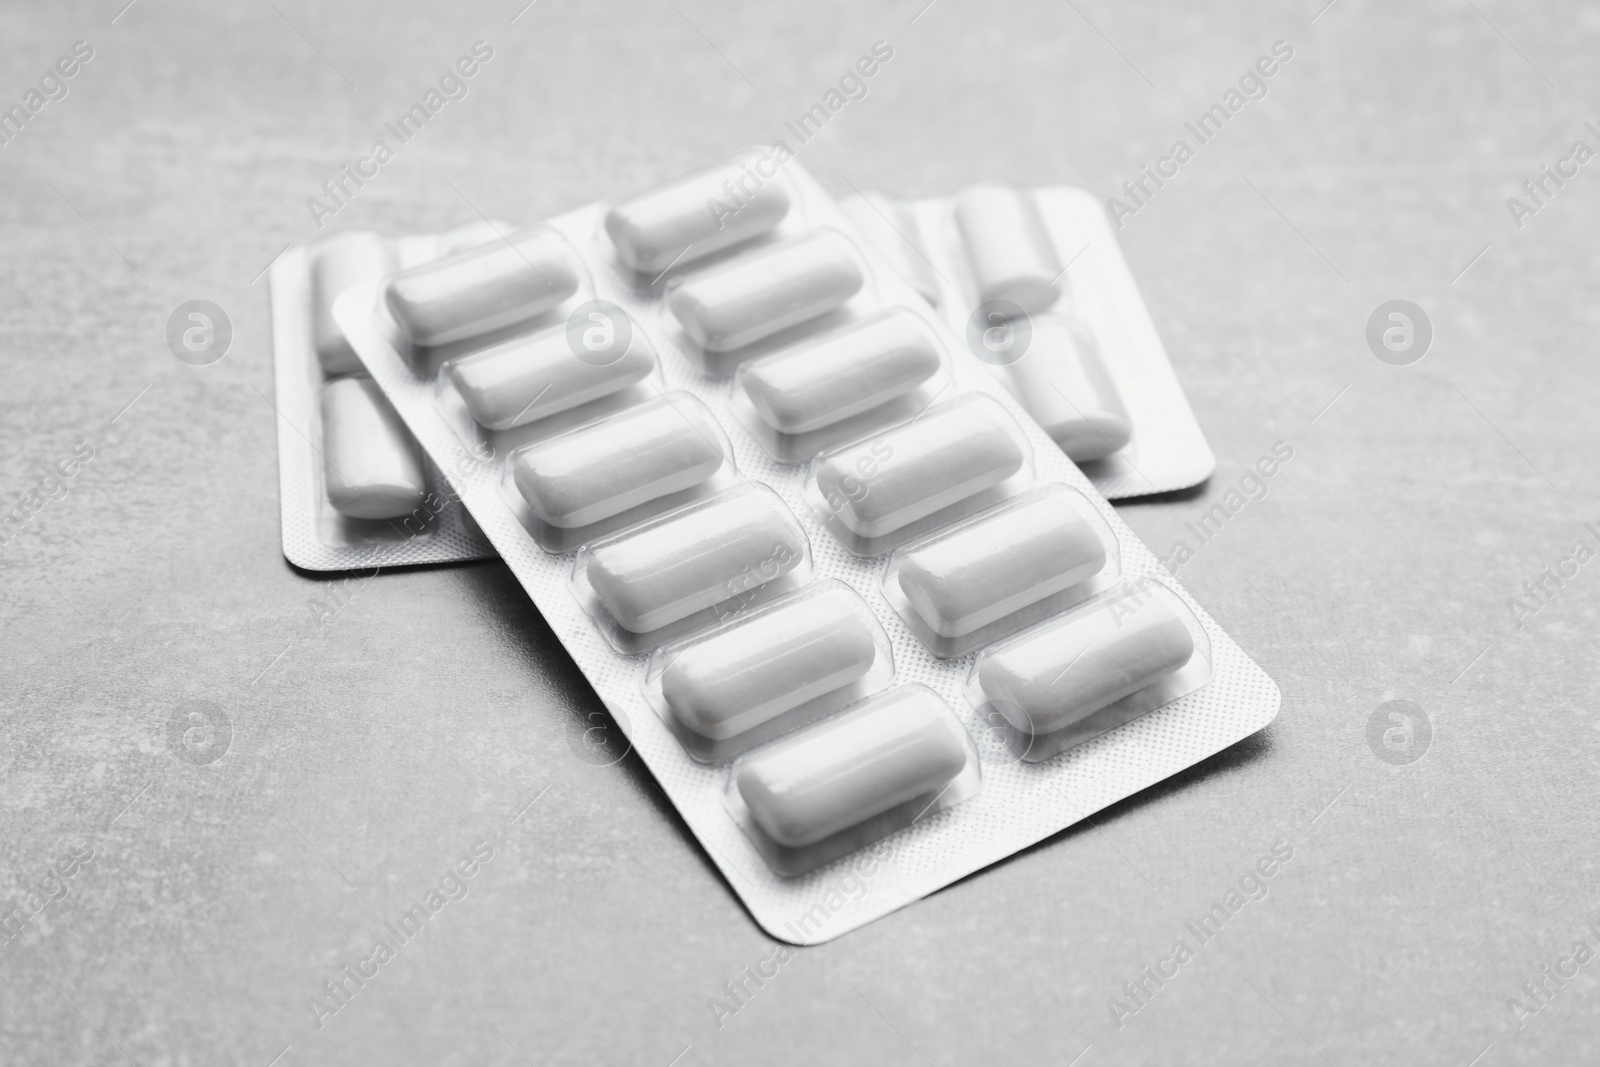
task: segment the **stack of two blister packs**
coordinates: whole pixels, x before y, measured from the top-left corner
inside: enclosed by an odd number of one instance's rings
[[[792,159],[755,151],[704,171],[348,287],[332,302],[335,326],[431,461],[424,479],[442,479],[514,572],[729,882],[769,933],[796,944],[827,940],[904,905],[1203,759],[1267,724],[1279,706],[1276,686],[1163,570],[1063,449],[1103,436],[1087,466],[1114,487],[1164,466],[1147,382],[1160,342],[1138,332],[1142,305],[1107,309],[1066,263],[1009,261],[1058,289],[1050,303],[991,321],[983,304],[1019,293],[971,255],[975,234],[1040,243],[1050,231],[1029,193],[984,187],[961,195],[951,256],[926,260],[948,284],[931,303]],[[934,254],[947,205],[924,204],[917,232],[894,235]],[[1020,324],[1034,333],[1024,355],[984,360],[953,326],[978,315],[978,352],[1014,349]],[[1041,429],[1033,387],[1053,381],[1067,401]],[[1126,351],[1147,362],[1123,377],[1102,369]],[[909,209],[883,198],[862,208],[888,218]],[[1112,240],[1099,256],[1121,264]]]

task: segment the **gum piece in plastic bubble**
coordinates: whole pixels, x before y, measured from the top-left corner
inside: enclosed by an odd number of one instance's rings
[[[877,656],[876,638],[857,607],[842,591],[797,599],[685,649],[673,659],[661,676],[661,689],[668,708],[681,724],[704,738],[720,741],[732,739],[820,696],[849,685],[870,671]]]
[[[939,306],[941,296],[938,275],[926,250],[918,219],[908,204],[877,193],[868,192],[841,202],[841,207],[862,232],[924,299],[934,306]]]
[[[527,320],[553,308],[575,293],[580,282],[575,262],[566,244],[552,231],[535,228],[513,233],[502,241],[481,245],[395,275],[384,288],[384,299],[397,324],[410,342],[426,348],[470,338]]]
[[[779,162],[766,152],[748,152],[706,169],[627,197],[609,208],[604,225],[622,262],[635,271],[654,275],[676,265],[687,264],[771,231],[783,221],[790,208],[789,194],[777,178]]]
[[[656,351],[642,330],[633,330],[626,350],[612,362],[599,363],[575,355],[565,324],[529,335],[512,338],[447,364],[449,379],[474,420],[489,430],[505,430],[562,412],[619,391],[647,377],[656,365]]]
[[[1044,311],[1059,299],[1062,264],[1033,197],[1028,191],[997,183],[984,183],[967,187],[955,196],[955,217],[965,247],[980,303],[1001,300],[1009,301],[1029,315]]]
[[[607,519],[642,504],[704,483],[724,465],[725,458],[717,430],[697,402],[682,394],[676,398],[665,396],[624,410],[595,423],[523,449],[512,460],[514,483],[535,514],[543,521],[558,528],[577,528]]]
[[[1163,596],[1153,595],[1136,604],[1128,596],[1116,597],[1043,625],[988,655],[979,666],[978,682],[982,691],[1016,731],[1030,735],[1045,735],[1070,727],[1110,704],[1151,685],[1187,664],[1196,648],[1188,626]]]
[[[347,288],[379,279],[392,270],[393,256],[388,242],[379,234],[369,231],[348,231],[333,235],[317,243],[312,250],[311,281],[313,346],[324,373],[330,376],[361,372],[362,364],[346,338],[343,330],[333,321],[331,309],[334,299]]]
[[[735,786],[759,829],[778,844],[791,849],[811,845],[913,799],[937,793],[964,769],[969,757],[964,732],[946,703],[930,690],[917,686],[900,687],[851,711],[807,729],[751,756],[735,772]]]
[[[418,445],[375,382],[367,377],[348,377],[331,382],[321,391],[320,404],[326,493],[332,506],[343,514],[357,519],[387,519],[408,515],[421,504],[427,491]]]
[[[780,499],[769,491],[740,491],[688,510],[646,530],[594,548],[587,562],[587,579],[601,605],[622,628],[635,634],[652,632],[729,599],[751,592],[793,570],[804,559],[806,540],[801,527]]]
[[[1031,319],[1032,338],[1026,353],[1015,363],[991,368],[1029,413],[1073,461],[1086,462],[1104,458],[1126,446],[1132,437],[1132,421],[1094,346],[1065,319],[1055,316],[1041,316]]]
[[[1081,516],[1064,488],[996,513],[906,552],[899,565],[898,580],[906,599],[928,627],[943,637],[960,637],[1095,576],[1106,566],[1107,554],[1098,532]]]
[[[668,295],[668,304],[691,340],[708,352],[726,352],[743,347],[839,307],[855,295],[865,281],[857,256],[841,236],[824,230],[762,248],[684,279]]]
[[[821,497],[849,531],[865,539],[883,536],[1002,483],[1024,467],[1023,449],[1008,427],[1002,409],[991,401],[945,404],[906,424],[838,452],[820,462],[815,476]]]
[[[882,405],[913,390],[939,370],[941,363],[939,348],[925,324],[913,314],[899,309],[869,317],[815,339],[808,339],[739,367],[735,379],[764,421],[780,433],[799,434],[819,429]]]

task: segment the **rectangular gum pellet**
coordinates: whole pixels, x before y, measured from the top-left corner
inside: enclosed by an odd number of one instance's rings
[[[755,824],[769,839],[786,848],[800,848],[817,843],[914,799],[937,794],[965,769],[969,756],[965,734],[946,702],[922,686],[904,686],[888,692],[847,713],[808,728],[752,755],[735,770],[734,783]]]
[[[311,267],[312,327],[314,349],[325,374],[333,376],[363,371],[361,362],[332,316],[332,303],[338,295],[352,286],[373,282],[391,272],[393,258],[389,243],[379,234],[368,231],[348,231],[327,237],[316,245]]]
[[[606,362],[575,353],[565,324],[528,335],[512,338],[447,364],[446,375],[474,420],[489,430],[505,430],[562,412],[619,391],[648,377],[656,365],[656,352],[643,331],[631,329],[626,349]]]
[[[843,688],[871,671],[878,655],[874,631],[865,618],[866,607],[844,589],[829,589],[818,595],[798,597],[686,648],[672,659],[661,676],[660,685],[665,703],[677,722],[701,738],[723,742],[739,737],[816,698]]]
[[[584,564],[587,580],[602,608],[625,630],[636,635],[654,631],[730,599],[754,591],[795,569],[805,558],[806,538],[795,517],[776,495],[768,490],[745,488],[684,511],[649,528],[593,548]]]
[[[558,528],[571,529],[608,519],[639,505],[703,484],[725,465],[725,455],[719,431],[701,403],[686,394],[672,394],[631,407],[589,425],[519,450],[511,459],[513,483],[540,520]]]
[[[1076,506],[1075,491],[1054,485],[1029,500],[999,510],[940,537],[910,549],[901,556],[896,577],[907,602],[930,630],[944,638],[960,637],[1093,577],[1104,569],[1108,556],[1099,532],[1087,522]]]
[[[850,300],[865,282],[859,260],[844,238],[833,232],[821,231],[762,248],[683,279],[670,292],[666,302],[690,339],[706,351],[719,353],[741,348],[795,325],[827,313]]]
[[[997,183],[982,183],[964,188],[955,198],[954,218],[961,235],[980,304],[1006,300],[1028,315],[1048,310],[1061,295],[1058,281],[1063,268],[1035,201],[1028,191]]]
[[[335,380],[324,387],[320,399],[325,487],[330,504],[337,510],[351,518],[375,520],[407,516],[422,504],[427,488],[418,445],[372,378],[350,377]]]
[[[941,405],[906,424],[821,459],[815,470],[815,483],[825,505],[852,534],[868,539],[881,537],[1006,481],[1022,469],[1026,458],[1004,410],[993,400],[984,398]]]
[[[1074,726],[1099,710],[1150,685],[1186,665],[1196,648],[1189,628],[1163,595],[1147,593],[1141,600],[1118,595],[1038,627],[984,657],[978,668],[978,684],[984,695],[1016,731],[1034,738]]]
[[[391,278],[384,288],[384,300],[397,325],[412,344],[427,347],[452,343],[526,321],[557,306],[575,293],[580,283],[577,265],[566,243],[552,231],[535,228],[518,231],[500,241],[482,245],[403,272]]]
[[[779,162],[768,152],[752,151],[688,176],[643,191],[618,202],[607,211],[604,226],[622,262],[636,272],[656,274],[676,265],[687,264],[766,233],[778,226],[790,211],[790,197],[778,177]]]
[[[1040,426],[1075,462],[1087,462],[1108,457],[1129,444],[1133,426],[1121,397],[1104,366],[1091,339],[1081,336],[1066,319],[1051,315],[1032,316],[1029,347],[1015,363],[991,368]]]
[[[800,434],[819,429],[874,408],[915,389],[941,368],[940,348],[925,324],[912,313],[899,309],[877,314],[814,339],[809,339],[743,365],[736,371],[736,382],[763,420],[779,433]]]

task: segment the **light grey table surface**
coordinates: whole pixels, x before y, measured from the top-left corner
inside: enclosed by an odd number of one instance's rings
[[[907,3],[777,7],[666,0],[630,4],[199,2],[102,0],[0,10],[0,106],[11,107],[79,39],[94,57],[0,154],[1,509],[11,509],[83,441],[94,457],[0,547],[5,712],[0,740],[0,912],[42,884],[67,890],[0,948],[0,1064],[633,1064],[1481,1064],[1594,1062],[1600,1054],[1596,818],[1599,563],[1590,562],[1520,628],[1507,600],[1597,535],[1595,328],[1600,162],[1584,167],[1518,228],[1506,201],[1580,139],[1598,149],[1600,7],[1479,0],[1193,5]],[[474,81],[329,224],[409,232],[488,215],[531,221],[773,139],[880,38],[895,56],[800,156],[827,187],[936,195],[983,177],[1082,185],[1104,197],[1160,155],[1278,39],[1294,58],[1121,229],[1124,248],[1219,462],[1205,491],[1121,509],[1161,553],[1281,440],[1294,458],[1179,571],[1193,593],[1281,685],[1284,706],[1272,727],[1201,766],[839,941],[801,952],[719,1026],[710,1002],[773,949],[632,756],[606,768],[576,758],[572,735],[598,701],[503,565],[493,563],[393,572],[366,584],[322,633],[313,607],[330,583],[287,566],[280,545],[266,266],[285,245],[317,236],[305,201],[478,39],[495,51]],[[306,1002],[476,844],[495,849],[469,888],[320,1028]],[[162,335],[171,309],[198,296],[221,304],[237,332],[229,355],[208,368],[179,363]],[[1425,308],[1436,336],[1421,363],[1381,364],[1363,338],[1373,308],[1401,296]],[[222,706],[233,727],[226,756],[205,766],[173,758],[167,724],[183,703]],[[1395,766],[1368,744],[1369,717],[1391,698],[1423,708],[1433,739],[1420,761]],[[1208,944],[1187,931],[1276,845],[1293,856]],[[1141,1006],[1123,990],[1182,938],[1195,954]],[[85,845],[94,855],[63,880],[46,870]]]

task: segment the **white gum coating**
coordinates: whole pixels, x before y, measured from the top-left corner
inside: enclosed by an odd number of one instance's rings
[[[775,495],[760,491],[741,491],[686,512],[653,527],[594,549],[587,562],[587,578],[599,602],[619,625],[633,633],[648,633],[731,598],[753,591],[794,569],[804,559],[805,536],[796,519]]]
[[[1048,309],[1060,296],[1058,281],[1063,266],[1030,192],[999,183],[982,183],[964,188],[955,198],[954,214],[981,303],[996,300],[1009,300],[1030,316]]]
[[[841,206],[856,225],[890,261],[898,273],[910,282],[921,296],[935,306],[939,304],[941,296],[937,273],[926,253],[920,227],[914,213],[908,204],[869,192],[842,201]]]
[[[825,230],[764,247],[684,279],[668,296],[667,303],[693,343],[710,352],[732,351],[833,310],[848,301],[861,287],[864,280],[858,258],[842,236]]]
[[[1075,462],[1086,462],[1107,457],[1127,445],[1132,435],[1132,423],[1117,389],[1095,351],[1085,347],[1065,320],[1044,314],[1030,319],[1032,335],[1028,350],[1013,364],[991,368],[1040,425]]]
[[[1004,481],[1022,469],[1024,458],[1021,446],[1006,425],[1003,411],[996,402],[982,401],[940,406],[907,424],[833,454],[819,465],[815,478],[823,499],[836,507],[839,520],[852,532],[867,539],[883,536]]]
[[[725,459],[718,432],[698,404],[682,396],[664,396],[624,410],[595,423],[523,449],[513,457],[512,476],[518,490],[540,520],[559,528],[577,528],[610,518],[636,506],[702,484],[723,466]]]
[[[871,669],[878,654],[873,632],[850,595],[838,590],[795,600],[683,650],[671,662],[661,676],[662,695],[677,721],[703,738],[729,740],[811,700],[857,681]]]
[[[531,228],[395,275],[385,286],[384,299],[398,326],[414,345],[435,346],[465,339],[524,321],[551,309],[576,292],[579,282],[576,263],[566,244],[552,231]]]
[[[559,413],[619,391],[649,376],[656,364],[656,352],[642,330],[633,330],[628,349],[616,361],[599,366],[575,356],[565,324],[529,335],[514,337],[448,364],[449,379],[475,421],[489,430],[505,430]]]
[[[671,266],[688,264],[768,232],[781,223],[790,209],[790,197],[781,183],[774,180],[778,163],[753,151],[679,179],[662,184],[619,201],[606,213],[604,226],[622,262],[636,272],[655,274]]]
[[[363,371],[361,362],[332,316],[332,305],[335,298],[350,287],[377,281],[392,270],[392,257],[388,243],[379,234],[369,231],[348,231],[329,236],[313,246],[311,268],[312,329],[314,350],[325,374],[335,376]]]
[[[1108,554],[1098,534],[1074,506],[1070,489],[1052,486],[1052,490],[1019,505],[998,512],[906,552],[899,565],[897,580],[908,602],[929,629],[944,637],[960,637],[1090,578],[1104,569]]]
[[[735,774],[735,784],[755,823],[771,840],[791,849],[813,844],[908,801],[940,790],[961,772],[969,759],[962,729],[947,705],[934,692],[918,687],[901,687],[846,713],[768,747],[741,764]]]
[[[819,429],[874,408],[915,389],[940,369],[940,350],[927,328],[915,315],[901,308],[869,317],[814,339],[808,339],[739,367],[735,380],[766,423],[781,433],[800,434]]]
[[[325,487],[331,506],[347,516],[359,519],[387,519],[409,514],[421,504],[428,489],[417,443],[372,378],[347,376],[325,385],[320,396]]]
[[[1016,730],[1041,736],[1074,724],[1102,708],[1153,683],[1188,663],[1195,646],[1187,625],[1161,596],[1151,596],[1134,608],[1124,596],[1043,625],[985,657],[979,669],[979,687]]]

